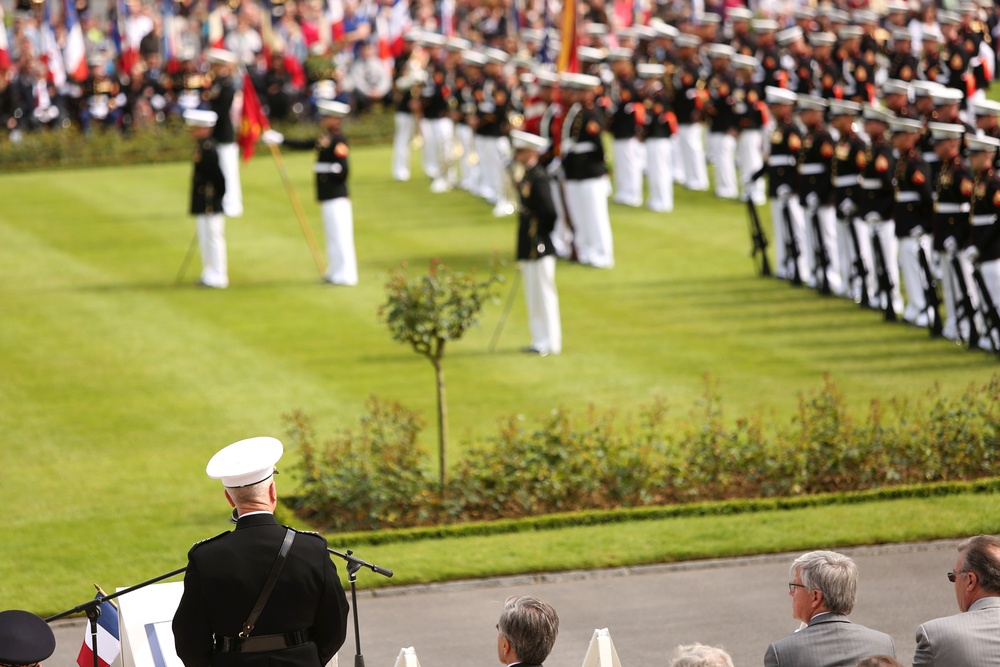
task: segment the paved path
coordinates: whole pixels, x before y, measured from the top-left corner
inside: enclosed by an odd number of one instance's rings
[[[793,631],[799,623],[792,620],[787,592],[788,566],[796,554],[702,561],[681,564],[496,579],[359,593],[358,606],[362,629],[362,646],[367,667],[392,667],[401,647],[414,646],[422,667],[497,667],[495,625],[506,596],[530,591],[551,603],[561,616],[559,639],[545,667],[580,667],[594,629],[608,627],[623,667],[666,667],[669,652],[679,643],[698,641],[725,647],[732,654],[736,667],[759,666],[768,643]],[[914,653],[914,632],[920,621],[957,612],[954,590],[944,575],[954,567],[956,541],[844,549],[858,562],[861,574],[858,603],[851,619],[893,635],[899,660],[908,666]],[[69,667],[74,664],[84,631],[82,620],[57,624],[57,652],[44,667]],[[340,659],[340,667],[353,667],[355,649],[352,629]],[[363,570],[358,577],[376,576]]]

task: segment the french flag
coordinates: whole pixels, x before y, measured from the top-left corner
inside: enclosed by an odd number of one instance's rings
[[[345,22],[344,5],[343,0],[328,0],[326,13],[330,26],[332,38],[334,41],[342,39],[345,34]]]
[[[44,20],[41,26],[41,59],[46,67],[46,80],[58,88],[64,86],[66,82],[66,71],[64,65],[62,52],[59,47],[52,21],[49,2],[44,2]]]
[[[0,5],[0,71],[4,71],[10,68],[11,62],[9,52],[8,39],[7,32],[4,20],[4,15],[2,5]]]
[[[97,627],[97,653],[99,667],[108,667],[118,656],[120,652],[119,618],[117,608],[109,601],[105,601],[100,604],[100,614]],[[85,627],[85,631],[83,643],[77,658],[77,664],[81,667],[94,667],[94,655],[92,649],[92,639],[89,621]],[[99,599],[102,597],[99,593],[95,598]]]
[[[65,0],[64,4],[66,37],[64,53],[64,60],[67,76],[79,82],[84,81],[88,75],[88,66],[86,56],[84,38],[74,0]]]

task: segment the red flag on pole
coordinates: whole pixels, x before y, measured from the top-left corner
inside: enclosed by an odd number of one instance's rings
[[[237,140],[243,161],[247,161],[253,156],[256,144],[261,134],[270,126],[252,82],[248,74],[244,72],[243,85],[243,102],[240,127],[238,133]]]
[[[561,43],[560,50],[557,60],[557,73],[567,72],[576,73],[580,71],[578,52],[578,18],[577,3],[569,0],[564,0],[563,5],[561,20]]]

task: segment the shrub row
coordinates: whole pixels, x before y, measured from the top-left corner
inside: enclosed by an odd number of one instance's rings
[[[4,172],[25,171],[41,169],[73,168],[181,161],[190,160],[193,150],[192,142],[180,119],[173,118],[166,123],[127,135],[115,130],[95,130],[88,134],[81,133],[76,127],[54,130],[41,130],[23,134],[20,141],[11,143],[4,134],[0,134],[0,161]],[[393,129],[392,112],[376,107],[363,115],[352,119],[345,127],[345,132],[353,145],[368,145],[385,143],[391,140]],[[317,136],[320,131],[316,124],[276,124],[274,128],[291,137],[300,138]],[[269,153],[258,149],[258,155]]]
[[[961,396],[945,396],[936,385],[922,400],[872,401],[864,420],[857,420],[846,410],[844,397],[828,377],[816,394],[800,397],[798,410],[789,423],[766,429],[759,415],[742,416],[730,425],[725,419],[716,386],[709,380],[704,395],[685,420],[670,420],[663,400],[641,408],[636,418],[591,409],[579,418],[558,410],[532,426],[519,417],[508,418],[495,437],[472,448],[455,468],[445,489],[438,487],[428,454],[417,444],[423,422],[419,415],[393,402],[372,397],[358,426],[344,431],[320,445],[306,415],[297,412],[286,416],[292,442],[301,450],[301,494],[292,501],[295,509],[326,530],[353,531],[505,519],[590,510],[671,505],[717,500],[796,499],[826,494],[985,478],[994,475],[1000,440],[997,420],[1000,403],[1000,376],[995,375],[985,386],[970,385]],[[731,511],[726,504],[711,506],[709,512],[748,511],[746,503],[736,501]],[[574,513],[571,523],[584,520]]]

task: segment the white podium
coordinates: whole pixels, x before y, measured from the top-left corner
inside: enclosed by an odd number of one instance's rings
[[[175,652],[171,624],[183,592],[183,582],[171,582],[151,585],[131,592],[118,598],[122,665],[126,667],[184,667]]]
[[[582,667],[621,667],[621,664],[607,628],[595,630],[584,659]]]

